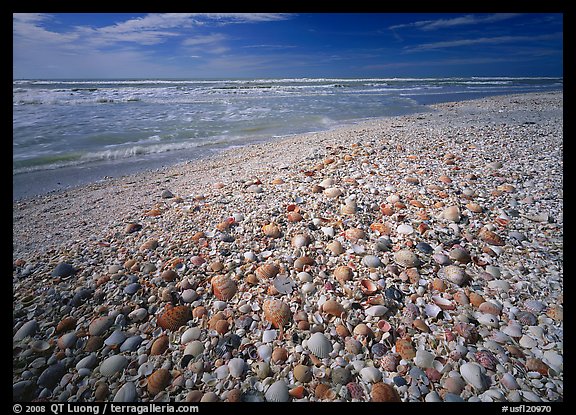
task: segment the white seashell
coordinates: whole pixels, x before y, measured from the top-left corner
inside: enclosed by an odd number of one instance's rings
[[[404,235],[409,235],[413,233],[414,231],[413,227],[407,224],[400,224],[396,229],[397,233]]]
[[[343,193],[341,189],[337,187],[329,187],[324,190],[324,195],[330,198],[336,198],[342,195]]]
[[[537,346],[537,341],[531,337],[526,335],[524,335],[520,338],[519,342],[520,346],[529,349],[533,348]]]
[[[149,376],[154,371],[155,367],[154,363],[152,362],[145,362],[139,366],[138,371],[139,376],[144,377]]]
[[[113,355],[102,362],[99,369],[100,373],[104,376],[110,377],[119,372],[123,370],[128,364],[128,360],[125,356],[121,355]]]
[[[114,396],[113,402],[135,402],[137,398],[137,394],[136,385],[132,382],[126,382],[120,387]]]
[[[189,343],[186,346],[184,350],[184,355],[193,355],[191,356],[196,357],[198,356],[204,352],[204,345],[202,341],[198,340],[194,340]]]
[[[508,373],[504,373],[501,378],[500,383],[506,387],[507,389],[512,390],[519,389],[519,386],[516,380],[512,374]]]
[[[335,232],[333,227],[321,227],[321,231],[327,236],[332,237],[335,235]]]
[[[264,330],[262,334],[262,340],[265,344],[266,343],[273,341],[277,336],[277,330],[272,329],[270,330]]]
[[[433,362],[434,364],[435,358],[434,354],[422,349],[418,349],[416,352],[415,359],[414,357],[414,362],[418,367],[423,368],[430,368],[434,367]]]
[[[232,358],[228,363],[228,367],[230,375],[234,378],[237,378],[241,377],[245,369],[246,364],[245,361],[241,358]]]
[[[267,362],[270,360],[272,353],[272,348],[271,346],[267,344],[262,344],[264,345],[260,345],[257,349],[257,353],[261,360]]]
[[[379,382],[382,378],[382,372],[378,369],[373,366],[367,366],[363,368],[362,368],[359,373],[362,379],[365,383],[374,383]]]
[[[366,366],[366,362],[363,360],[353,360],[351,363],[353,367],[356,372],[360,372],[360,370]]]
[[[329,357],[329,354],[332,352],[333,348],[332,344],[324,334],[320,332],[316,332],[309,338],[307,342],[307,346],[312,353],[316,356],[321,359]]]
[[[270,402],[288,402],[290,398],[288,386],[284,380],[278,380],[271,385],[266,392],[265,395],[266,400]]]
[[[558,374],[562,372],[563,366],[563,356],[554,351],[550,350],[548,350],[544,352],[542,360],[546,363]]]
[[[480,392],[484,391],[487,387],[486,377],[482,373],[482,369],[479,364],[467,362],[460,366],[460,373],[465,380]]]
[[[366,266],[372,268],[376,268],[382,266],[382,263],[378,257],[374,255],[367,255],[362,259],[362,263]]]
[[[501,330],[501,332],[511,337],[518,338],[522,337],[522,328],[519,324],[515,323],[509,323],[508,325],[504,326]]]
[[[228,365],[221,365],[214,370],[214,373],[217,379],[224,379],[228,377],[229,373],[229,369]]]
[[[388,308],[382,305],[375,305],[370,307],[365,310],[365,313],[370,316],[383,316],[388,310]]]
[[[476,318],[479,323],[489,327],[495,328],[499,328],[499,323],[498,316],[492,315],[494,314],[484,313],[480,313],[482,314],[477,314]]]
[[[148,314],[147,310],[144,308],[139,308],[135,310],[134,310],[128,314],[128,318],[132,321],[137,322],[144,321]]]
[[[198,327],[190,327],[183,333],[182,333],[180,341],[181,344],[186,344],[194,340],[198,340],[200,337],[201,333],[201,329]]]
[[[181,296],[182,300],[186,303],[190,303],[194,301],[198,298],[198,293],[193,289],[186,289],[182,292]]]
[[[315,290],[315,284],[310,282],[309,282],[307,283],[306,283],[302,286],[301,291],[305,294],[312,294]]]
[[[427,316],[435,319],[442,310],[438,305],[434,304],[426,304],[425,307],[425,312]]]

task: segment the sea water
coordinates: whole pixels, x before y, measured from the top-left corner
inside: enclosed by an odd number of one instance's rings
[[[427,104],[468,99],[500,94],[563,90],[563,78],[473,78],[309,79],[177,79],[72,80],[13,80],[13,194],[15,199],[147,169],[156,168],[208,156],[224,149],[276,139],[288,135],[323,130],[372,118],[409,114],[426,110]]]

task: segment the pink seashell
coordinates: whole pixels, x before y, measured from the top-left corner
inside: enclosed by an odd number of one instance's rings
[[[211,284],[214,295],[220,300],[224,301],[228,301],[234,296],[237,291],[237,286],[235,282],[229,277],[225,275],[219,275],[212,278]]]
[[[368,279],[362,279],[360,282],[360,288],[362,292],[366,295],[371,295],[375,293],[378,289],[378,286],[372,281]]]
[[[487,350],[480,350],[482,351],[477,351],[474,355],[477,362],[487,369],[492,370],[496,370],[496,366],[500,363],[497,359],[493,354],[493,353]]]

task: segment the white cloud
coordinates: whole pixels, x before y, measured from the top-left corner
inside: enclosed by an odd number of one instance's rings
[[[416,28],[422,30],[434,30],[438,29],[458,26],[482,24],[495,22],[509,19],[521,15],[518,13],[499,13],[485,16],[475,15],[466,15],[448,19],[425,20],[404,24],[394,25],[389,27],[390,30],[394,30],[408,28]]]

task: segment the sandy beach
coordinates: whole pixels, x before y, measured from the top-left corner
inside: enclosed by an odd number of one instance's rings
[[[251,401],[470,401],[554,402],[563,400],[563,93],[536,93],[503,96],[430,106],[429,112],[373,120],[331,130],[235,149],[210,158],[127,176],[13,203],[13,395],[15,400],[106,401]],[[151,349],[163,335],[169,340],[157,355]],[[163,375],[156,390],[150,377]],[[348,267],[347,276],[339,277],[338,267]],[[262,267],[273,264],[277,269],[267,274]]]

